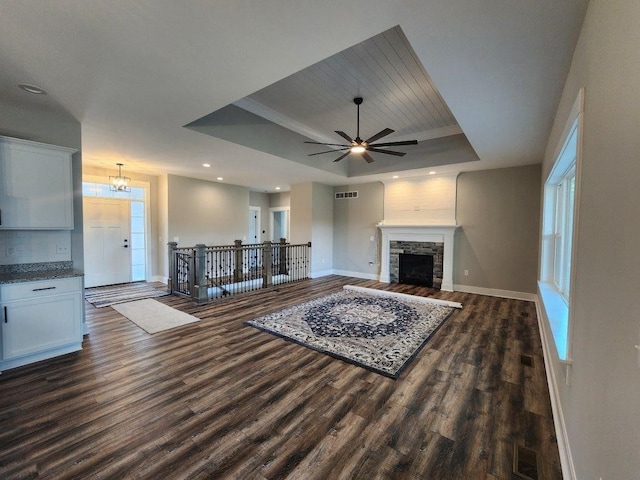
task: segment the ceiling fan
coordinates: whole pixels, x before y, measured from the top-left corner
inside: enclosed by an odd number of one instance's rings
[[[381,149],[380,147],[384,147],[406,145],[416,145],[418,140],[412,140],[382,143],[372,143],[394,132],[391,128],[386,128],[364,141],[359,137],[359,108],[363,101],[363,97],[357,97],[353,99],[357,107],[357,131],[355,139],[353,139],[343,131],[334,131],[339,135],[350,143],[348,144],[338,144],[307,141],[303,143],[339,147],[331,150],[309,154],[311,156],[328,153],[345,152],[333,162],[338,162],[351,153],[360,154],[369,164],[375,160],[367,152],[373,152],[398,156],[404,156],[407,152],[401,152]]]

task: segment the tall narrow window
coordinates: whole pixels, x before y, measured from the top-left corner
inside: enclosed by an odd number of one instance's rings
[[[135,200],[132,199],[130,203],[131,213],[131,273],[132,281],[137,281],[146,280],[146,263],[145,214],[145,205],[143,201]]]
[[[583,94],[581,90],[563,135],[554,164],[545,183],[543,203],[543,215],[541,272],[539,287],[549,326],[554,339],[559,358],[566,361],[570,360],[570,341],[571,295],[573,267],[572,261],[574,246],[574,231],[576,223],[576,201],[579,185],[577,181],[580,163],[580,150]]]

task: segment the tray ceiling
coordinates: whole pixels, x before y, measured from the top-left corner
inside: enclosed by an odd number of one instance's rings
[[[478,158],[400,27],[396,26],[312,65],[187,125],[187,128],[329,172],[349,177],[474,161]],[[362,96],[364,101],[360,108],[360,134],[364,139],[386,128],[396,130],[383,141],[418,139],[419,145],[393,148],[408,153],[403,158],[373,152],[375,163],[369,165],[358,155],[350,155],[338,164],[333,162],[336,156],[330,153],[309,158],[310,153],[325,151],[330,148],[303,144],[305,140],[333,143],[345,142],[333,131],[340,130],[355,138],[357,126],[357,110],[352,98]]]

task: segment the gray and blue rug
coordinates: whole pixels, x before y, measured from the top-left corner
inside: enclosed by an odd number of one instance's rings
[[[356,287],[346,286],[343,291],[299,304],[246,322],[247,324],[264,331],[392,378],[397,378],[422,348],[436,330],[460,304],[409,295]]]
[[[144,299],[162,297],[170,294],[164,289],[155,288],[145,282],[130,283],[88,288],[85,289],[85,300],[92,304],[97,308],[107,307],[116,304],[129,302]]]

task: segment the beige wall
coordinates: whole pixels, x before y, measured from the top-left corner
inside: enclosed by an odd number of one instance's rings
[[[638,479],[640,467],[640,371],[635,344],[640,344],[640,321],[635,303],[640,289],[640,257],[638,253],[640,198],[637,187],[640,183],[640,89],[638,85],[640,74],[640,3],[636,0],[591,0],[549,141],[543,168],[543,180],[548,175],[554,160],[552,156],[580,87],[585,87],[583,158],[577,231],[575,235],[575,281],[572,287],[572,364],[567,386],[564,366],[554,359],[552,367],[578,479]]]
[[[261,243],[268,239],[269,235],[270,207],[270,194],[267,193],[250,191],[249,193],[250,197],[249,202],[250,206],[260,208],[260,233],[256,243]],[[248,239],[246,243],[253,243],[253,239]]]
[[[290,206],[290,192],[281,192],[279,193],[273,193],[269,194],[269,201],[270,199],[269,205],[271,208],[278,207],[285,207]]]
[[[333,200],[334,224],[334,245],[333,268],[344,274],[357,274],[364,277],[377,279],[379,272],[379,229],[375,226],[383,219],[384,193],[384,185],[379,182],[365,184],[349,185],[335,188],[334,192],[358,191],[358,198]]]
[[[462,173],[457,178],[456,221],[462,227],[457,231],[454,258],[454,284],[496,290],[535,294],[537,287],[538,244],[540,215],[540,164],[531,166]]]
[[[462,173],[457,179],[456,221],[463,227],[457,231],[454,258],[454,284],[460,287],[498,294],[502,293],[534,295],[536,291],[540,205],[540,165]],[[370,278],[379,274],[379,235],[375,224],[383,219],[384,185],[375,183],[336,187],[335,192],[358,190],[358,199],[334,200],[334,269]],[[464,270],[468,270],[470,275],[464,275]],[[370,241],[371,236],[375,238],[375,242]]]
[[[333,234],[334,230],[333,211],[333,187],[315,183],[313,185],[312,207],[313,211],[312,244],[312,276],[329,274],[333,268]]]
[[[177,237],[180,247],[189,247],[201,243],[208,245],[230,245],[236,240],[247,236],[248,228],[249,189],[242,187],[172,175],[168,175],[168,236],[170,241]]]
[[[168,175],[164,174],[158,176],[158,203],[157,207],[158,229],[158,239],[159,245],[157,263],[157,270],[163,282],[167,282],[168,276],[168,246],[169,238],[168,215]]]
[[[291,243],[301,243],[312,242],[311,257],[311,277],[323,275],[331,272],[333,265],[333,188],[328,186],[315,183],[292,184],[290,197],[291,205]]]

